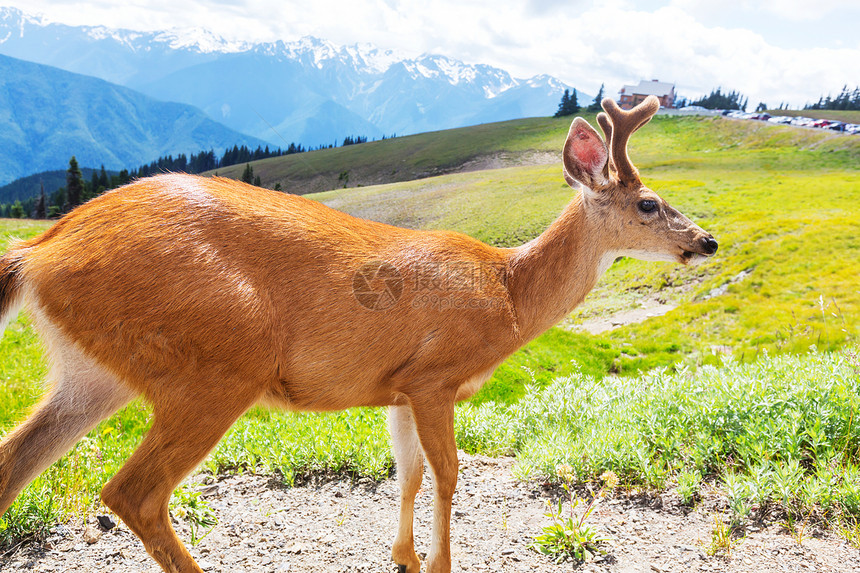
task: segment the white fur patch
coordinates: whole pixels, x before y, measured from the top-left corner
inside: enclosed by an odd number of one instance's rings
[[[0,318],[0,339],[2,336],[9,323],[16,318],[20,310],[23,305],[24,299],[22,292],[25,288],[21,288],[16,293],[14,297],[9,300],[9,305],[5,313]]]
[[[623,256],[645,261],[658,262],[678,262],[678,256],[668,253],[643,250],[636,250],[632,249],[619,252],[616,256]]]
[[[598,264],[597,273],[597,277],[600,278],[611,266],[618,257],[621,256],[618,251],[608,251],[602,255]]]

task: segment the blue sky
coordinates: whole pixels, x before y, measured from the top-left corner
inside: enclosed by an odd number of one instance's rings
[[[310,0],[127,0],[121,3],[113,0],[0,0],[0,4],[40,13],[51,21],[144,30],[202,27],[227,38],[248,41],[294,40],[309,34],[340,44],[367,43],[413,56],[425,52],[440,53],[472,63],[486,63],[506,69],[518,77],[549,73],[592,94],[605,82],[608,94],[615,94],[623,84],[651,78],[675,83],[680,94],[693,98],[718,86],[743,92],[753,104],[762,101],[774,106],[783,100],[797,106],[816,99],[822,94],[838,92],[843,85],[860,86],[860,0],[775,0],[715,2],[711,0],[432,0]]]

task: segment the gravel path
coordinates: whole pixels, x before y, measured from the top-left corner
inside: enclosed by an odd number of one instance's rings
[[[454,502],[452,551],[455,571],[546,572],[678,573],[691,571],[766,572],[860,572],[860,553],[832,532],[807,531],[801,545],[776,522],[748,530],[745,538],[736,543],[728,558],[707,556],[704,549],[710,541],[715,516],[722,514],[726,503],[717,494],[709,494],[693,509],[682,507],[672,491],[658,496],[621,496],[601,502],[591,521],[614,539],[605,554],[586,564],[568,562],[558,565],[526,546],[549,520],[544,515],[546,499],[557,499],[559,491],[536,482],[520,483],[511,478],[511,460],[461,454],[461,474]],[[246,475],[223,478],[203,489],[220,522],[191,552],[206,572],[244,571],[289,573],[397,572],[389,554],[396,523],[398,492],[394,479],[378,483],[364,479],[352,484],[346,477],[319,481],[287,489],[271,478]],[[0,557],[1,571],[161,572],[134,536],[122,525],[104,533],[92,517],[88,523],[62,525],[44,544],[26,543]],[[421,557],[428,548],[432,498],[427,475],[416,505],[416,544]],[[184,524],[176,526],[184,540],[191,538]]]

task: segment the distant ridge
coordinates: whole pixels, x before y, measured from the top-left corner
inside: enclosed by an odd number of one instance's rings
[[[97,79],[5,56],[0,56],[0,143],[0,185],[17,178],[39,172],[66,168],[71,155],[75,155],[81,166],[92,167],[104,166],[112,170],[133,167],[165,155],[192,152],[213,148],[220,151],[235,144],[252,146],[265,145],[264,141],[239,133],[213,121],[197,108],[184,104],[158,101],[128,88]]]

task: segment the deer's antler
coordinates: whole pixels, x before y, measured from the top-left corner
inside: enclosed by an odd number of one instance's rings
[[[612,98],[605,98],[601,103],[605,113],[598,114],[597,120],[604,132],[610,151],[610,168],[617,173],[618,180],[627,185],[639,181],[638,171],[633,165],[627,153],[627,144],[631,135],[650,120],[659,108],[659,100],[654,96],[649,96],[641,103],[629,111],[622,110]]]

